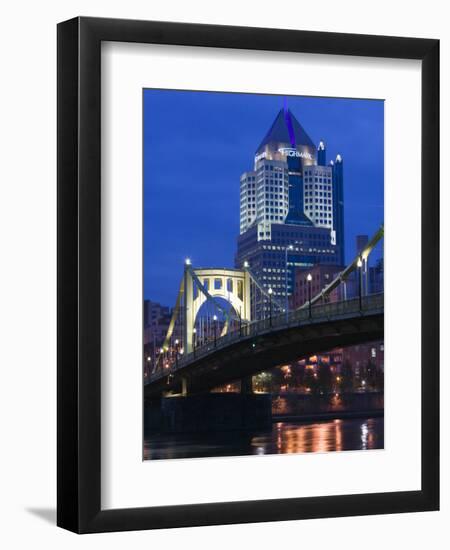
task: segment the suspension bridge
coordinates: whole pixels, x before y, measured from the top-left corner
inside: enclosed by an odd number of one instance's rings
[[[251,377],[265,370],[296,359],[326,351],[336,347],[348,346],[384,338],[384,293],[364,294],[362,281],[363,268],[376,245],[384,237],[384,229],[382,225],[365,247],[332,281],[298,308],[290,311],[274,297],[271,288],[266,288],[254,275],[248,263],[241,269],[194,268],[188,260],[185,265],[179,291],[165,340],[144,390],[144,397],[150,398],[176,394],[188,395],[210,390],[221,385],[241,380],[241,392],[251,392]],[[198,319],[200,310],[205,303],[216,313],[206,328]],[[347,298],[347,281],[356,272],[359,290],[357,297]],[[172,343],[176,325],[183,336],[181,342]],[[329,297],[342,285],[341,300],[333,301]],[[262,318],[257,318],[256,312],[262,312]]]

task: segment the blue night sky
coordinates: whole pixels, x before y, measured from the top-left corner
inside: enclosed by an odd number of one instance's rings
[[[184,258],[189,257],[196,267],[233,267],[239,226],[239,182],[241,173],[253,169],[254,153],[284,102],[284,96],[157,90],[147,90],[143,94],[144,200],[144,297],[170,306],[174,306],[183,270]],[[355,235],[360,234],[372,235],[384,220],[384,102],[380,100],[321,98],[290,96],[287,104],[316,145],[323,138],[327,147],[327,163],[341,153],[344,163],[344,185],[346,262],[355,256]]]

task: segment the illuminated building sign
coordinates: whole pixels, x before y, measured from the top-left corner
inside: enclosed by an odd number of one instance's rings
[[[279,148],[278,151],[286,156],[293,156],[303,158],[310,160],[313,160],[312,155],[309,153],[305,152],[301,152],[293,148],[289,148],[283,147],[285,148]]]

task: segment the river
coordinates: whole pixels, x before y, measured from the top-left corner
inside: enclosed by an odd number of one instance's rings
[[[274,422],[271,430],[262,432],[218,432],[205,435],[191,434],[183,434],[161,435],[149,434],[144,437],[144,460],[163,459],[232,456],[298,453],[380,449],[384,448],[384,417],[370,417],[368,418],[336,419],[327,421],[295,422]]]

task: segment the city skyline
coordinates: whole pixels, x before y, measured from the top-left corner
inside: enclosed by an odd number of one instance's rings
[[[184,259],[189,256],[196,266],[211,265],[232,267],[239,230],[239,177],[252,162],[256,149],[286,100],[284,96],[144,90],[144,298],[172,305],[177,292]],[[345,165],[345,184],[344,189],[346,258],[355,254],[355,235],[372,234],[383,221],[383,147],[383,102],[374,100],[290,97],[287,101],[290,109],[317,145],[322,139],[326,143],[328,161],[341,154]]]

